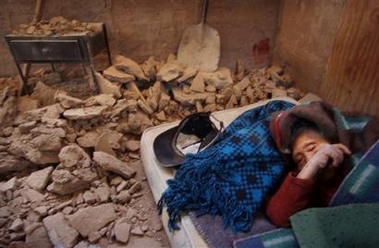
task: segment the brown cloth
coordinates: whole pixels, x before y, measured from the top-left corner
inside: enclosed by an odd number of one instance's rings
[[[304,119],[313,123],[321,130],[326,137],[334,143],[341,143],[347,146],[353,153],[361,153],[367,151],[372,144],[379,139],[379,118],[352,112],[343,112],[329,104],[321,101],[316,101],[306,104],[301,104],[287,110],[273,113],[271,117],[270,126],[270,131],[278,147],[282,153],[287,154],[291,153],[290,149],[291,127],[297,119]]]

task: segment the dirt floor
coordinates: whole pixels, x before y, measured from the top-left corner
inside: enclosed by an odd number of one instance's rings
[[[149,226],[153,227],[151,232],[146,232],[142,235],[131,235],[127,244],[125,245],[117,243],[110,244],[106,238],[104,238],[99,241],[99,245],[103,247],[127,247],[136,248],[159,247],[166,248],[170,247],[169,240],[164,230],[163,225],[168,223],[162,223],[161,217],[158,213],[157,207],[152,194],[143,166],[141,159],[137,159],[130,163],[130,164],[136,171],[135,179],[141,183],[142,187],[141,191],[139,192],[141,196],[128,206],[136,210],[144,216],[145,222],[147,222]],[[70,78],[70,75],[63,75],[62,81],[56,80],[51,80],[45,82],[50,82],[51,86],[64,91],[69,92],[70,96],[76,97],[81,99],[85,99],[91,96],[88,86],[88,76],[81,69],[81,68],[74,65],[70,68],[76,68],[76,72],[71,73],[80,77]]]
[[[138,248],[147,247],[171,247],[164,229],[153,198],[138,151],[131,157],[127,155],[118,154],[122,161],[126,162],[135,172],[133,180],[142,186],[137,193],[133,195],[131,201],[127,204],[123,204],[111,197],[107,202],[113,202],[119,218],[125,217],[128,223],[131,227],[129,237],[126,243],[117,242],[114,237],[116,231],[111,229],[114,224],[108,225],[110,231],[111,238],[106,234],[95,242],[89,242],[100,247],[134,247]],[[50,246],[50,242],[44,243],[44,238],[38,237],[37,243],[33,243],[32,238],[27,239],[31,236],[26,230],[26,241],[24,232],[32,222],[36,221],[41,224],[42,218],[40,217],[31,218],[29,214],[35,210],[36,203],[32,199],[25,204],[20,202],[17,196],[25,189],[25,182],[31,173],[38,171],[38,168],[28,168],[19,172],[5,173],[1,173],[1,167],[0,170],[1,181],[0,190],[0,237],[0,247],[29,247],[33,244],[38,244],[39,247],[47,245],[46,247]],[[63,91],[68,92],[70,96],[80,99],[85,99],[91,96],[88,86],[88,77],[79,72],[79,77],[68,79],[67,75],[63,75],[58,73],[49,73],[46,77],[31,78],[29,82],[32,85],[42,81],[48,86]],[[38,205],[47,206],[49,212],[48,216],[54,213],[52,209],[56,208],[63,204],[76,209],[72,201],[78,198],[76,193],[66,196],[61,196],[50,194],[42,189],[41,193],[45,193],[45,198],[50,200]],[[18,228],[13,230],[12,227],[17,219],[23,220],[24,228]],[[13,215],[3,216],[1,210],[7,210],[8,206],[14,208]],[[15,183],[11,190],[6,190],[2,191],[3,187],[7,187],[6,182],[12,181],[15,177]],[[74,247],[89,247],[88,240],[83,240]],[[112,173],[108,173],[106,181],[110,184],[111,179],[118,176]],[[85,206],[96,206],[98,203],[93,204],[89,202]],[[57,212],[65,212],[66,207]],[[19,84],[18,79],[11,81]],[[46,102],[49,94],[46,93]],[[4,158],[0,155],[2,162]]]
[[[141,194],[142,194],[141,198],[134,202],[132,206],[145,211],[145,215],[151,225],[155,227],[154,229],[158,230],[151,238],[147,235],[141,236],[131,236],[131,237],[126,247],[144,248],[151,247],[161,247],[165,248],[171,247],[167,236],[162,225],[166,225],[167,223],[161,223],[161,217],[158,213],[155,202],[150,189],[141,160],[137,160],[133,163],[133,167],[137,169],[136,179],[142,182],[142,189]],[[108,246],[109,247],[123,247],[118,245]]]

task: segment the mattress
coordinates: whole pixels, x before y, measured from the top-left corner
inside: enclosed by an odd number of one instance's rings
[[[142,161],[148,182],[155,201],[157,203],[167,186],[166,181],[174,177],[175,173],[175,169],[170,168],[166,168],[160,165],[154,154],[153,146],[153,142],[158,134],[177,125],[180,121],[167,123],[149,128],[144,131],[141,138],[140,148]],[[198,232],[192,222],[189,216],[186,215],[182,216],[182,220],[180,224],[181,229],[174,232],[169,232],[167,224],[168,220],[168,216],[164,208],[162,215],[162,222],[172,247],[189,247],[193,248],[198,247],[206,247],[207,245]],[[237,108],[214,112],[212,115],[216,117],[218,120],[222,121],[225,127],[228,125],[241,114],[247,110],[264,105],[273,100],[282,100],[297,104],[300,102],[288,97],[280,97],[263,101]]]

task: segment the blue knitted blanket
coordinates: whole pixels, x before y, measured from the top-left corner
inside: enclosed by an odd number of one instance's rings
[[[167,181],[168,187],[163,193],[158,203],[160,214],[165,205],[169,216],[168,226],[171,231],[179,229],[178,223],[181,219],[181,214],[192,211],[199,215],[208,214],[221,216],[225,228],[229,227],[235,232],[246,232],[251,228],[254,216],[258,211],[267,192],[272,189],[282,176],[284,171],[285,161],[276,147],[269,130],[270,115],[274,112],[287,109],[295,105],[285,101],[271,101],[266,105],[244,112],[228,126],[212,146],[196,154],[190,154],[186,156],[185,161],[178,170],[174,178]]]

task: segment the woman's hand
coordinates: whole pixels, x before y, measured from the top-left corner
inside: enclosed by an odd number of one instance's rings
[[[310,178],[314,178],[314,177],[320,169],[338,167],[343,161],[345,154],[350,155],[351,153],[349,149],[345,145],[338,143],[340,144],[322,144],[318,150],[309,160],[301,170],[297,176],[299,178],[306,179]]]

